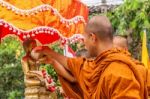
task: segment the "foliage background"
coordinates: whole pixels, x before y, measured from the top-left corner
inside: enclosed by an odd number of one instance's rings
[[[105,13],[102,13],[108,16],[111,22],[114,29],[114,34],[117,35],[127,36],[130,51],[135,58],[140,59],[141,59],[141,52],[142,36],[145,29],[147,33],[147,42],[149,49],[150,47],[150,0],[124,0],[124,2],[123,4],[119,6],[115,9],[109,12]],[[90,17],[91,18],[92,16],[102,14],[100,13],[92,13]]]
[[[21,65],[20,60],[24,53],[20,43],[20,41],[15,38],[10,37],[6,39],[0,44],[0,99],[21,99],[23,95],[24,84],[23,83],[23,74]]]
[[[135,57],[139,59],[141,58],[141,46],[142,36],[145,29],[147,33],[147,41],[148,47],[150,47],[149,42],[150,44],[150,0],[124,0],[124,4],[121,5],[111,12],[107,13],[111,21],[116,34],[123,35],[127,35],[128,37],[128,41],[130,46],[130,50],[134,56]]]
[[[21,61],[20,61],[21,59],[25,54],[23,49],[22,46],[21,42],[15,37],[9,37],[5,39],[4,39],[2,43],[0,45],[0,99],[22,99],[24,96],[24,75],[22,70]],[[47,65],[43,66],[43,67],[47,69],[48,72],[52,77],[56,83],[57,86],[60,86],[60,84],[58,80],[57,75],[52,66]],[[63,54],[63,49],[61,48],[59,43],[56,43],[52,45],[51,48],[57,52]],[[60,98],[61,96],[58,90],[57,89],[57,94]]]

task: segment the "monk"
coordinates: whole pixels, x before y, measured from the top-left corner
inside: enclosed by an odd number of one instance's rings
[[[117,35],[118,36],[114,36],[113,42],[115,47],[124,48],[122,49],[128,50],[128,42],[126,37]],[[148,70],[147,73],[147,82],[148,94],[150,98],[150,70]],[[134,59],[135,63],[139,66],[139,65],[144,66],[144,64],[143,64],[139,61]],[[141,72],[142,72],[142,71],[141,70]]]
[[[114,35],[113,42],[114,46],[116,47],[123,48],[127,50],[128,50],[128,42],[126,36],[124,36],[116,35],[115,37]]]
[[[45,46],[36,47],[32,52],[39,54],[38,60],[44,57],[46,57],[45,63],[49,64],[49,60],[54,59],[58,62],[68,71],[74,76],[76,80],[76,84],[71,84],[70,82],[63,80],[65,79],[60,79],[63,83],[62,82],[62,86],[64,90],[67,95],[68,96],[73,99],[147,99],[146,75],[146,72],[140,72],[142,69],[142,71],[146,70],[141,66],[140,69],[136,65],[131,59],[129,52],[119,49],[113,47],[113,34],[112,27],[110,22],[106,16],[94,16],[94,17],[90,19],[85,28],[85,34],[84,32],[85,41],[85,45],[91,57],[96,57],[93,62],[93,60],[89,60],[85,58],[80,57],[76,58],[69,58],[59,54],[55,52],[51,49],[49,47]]]

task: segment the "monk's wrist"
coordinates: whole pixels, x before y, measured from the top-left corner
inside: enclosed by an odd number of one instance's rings
[[[55,61],[51,59],[48,61],[48,64],[55,65]]]

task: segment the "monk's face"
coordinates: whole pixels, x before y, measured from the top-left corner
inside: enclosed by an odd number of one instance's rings
[[[96,49],[96,45],[97,43],[95,39],[95,34],[91,33],[87,31],[86,31],[83,36],[84,36],[84,43],[87,50],[89,54],[90,55],[88,56],[95,57]]]

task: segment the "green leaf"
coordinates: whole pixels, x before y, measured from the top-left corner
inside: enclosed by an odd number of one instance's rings
[[[146,28],[150,28],[150,24],[148,20],[144,20],[144,27]]]
[[[131,5],[131,9],[134,10],[138,9],[139,8],[139,4],[138,0],[133,0],[135,1],[132,1]]]

